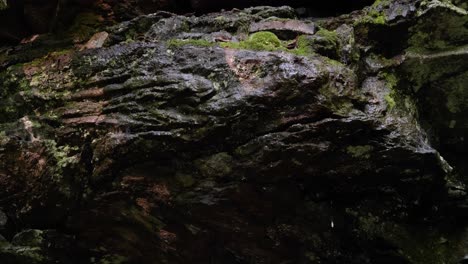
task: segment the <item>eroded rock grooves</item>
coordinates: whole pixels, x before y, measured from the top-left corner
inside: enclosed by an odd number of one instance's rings
[[[261,6],[199,15],[181,15],[160,11],[119,23],[114,5],[101,5],[99,10],[79,11],[71,27],[23,40],[22,44],[1,47],[0,59],[0,263],[374,263],[458,263],[468,252],[466,183],[467,87],[468,16],[464,2],[402,0],[380,1],[348,14],[324,18],[305,18],[302,8]]]

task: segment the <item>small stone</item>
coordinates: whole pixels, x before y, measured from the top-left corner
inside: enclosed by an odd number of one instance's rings
[[[93,35],[89,40],[81,49],[81,50],[90,49],[100,48],[103,46],[109,35],[107,32],[103,31],[104,32],[99,32]]]

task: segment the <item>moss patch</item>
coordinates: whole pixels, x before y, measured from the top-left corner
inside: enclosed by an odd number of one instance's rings
[[[300,36],[299,36],[297,40],[297,48],[293,50],[293,53],[297,54],[295,55],[305,56],[313,53],[313,49],[311,45],[310,40],[304,35]]]
[[[339,41],[339,39],[337,34],[335,31],[331,31],[324,29],[319,29],[321,30],[317,31],[315,35],[318,36],[322,37],[329,41],[329,42],[337,44]]]
[[[230,42],[222,43],[221,46],[228,48],[245,49],[261,51],[286,51],[286,49],[281,41],[274,33],[266,31],[261,31],[263,32],[258,32],[251,35],[249,37],[247,40],[239,42]]]
[[[386,81],[386,86],[390,89],[390,93],[386,94],[384,98],[387,104],[387,109],[389,110],[393,109],[396,105],[396,99],[398,95],[395,89],[393,89],[397,86],[398,82],[398,79],[394,74],[390,73],[381,72],[379,75],[380,78],[384,79],[385,83]]]
[[[394,97],[394,93],[393,91],[388,94],[386,95],[385,96],[384,98],[387,104],[387,106],[389,110],[393,109],[396,105],[396,103]]]
[[[385,13],[381,10],[384,8],[380,7],[388,4],[388,2],[383,0],[378,0],[371,6],[366,15],[362,17],[355,22],[355,25],[360,24],[366,24],[385,25],[387,21],[387,19]]]
[[[226,48],[243,49],[259,51],[280,51],[292,53],[301,56],[305,56],[313,54],[313,50],[312,49],[309,41],[306,35],[298,36],[296,46],[294,49],[288,49],[287,46],[292,41],[281,41],[274,33],[267,31],[262,31],[250,35],[248,39],[240,42],[229,42],[221,43],[220,46]]]
[[[330,31],[325,29],[321,29],[312,36],[300,36],[303,38],[299,42],[297,46],[297,50],[301,52],[303,51],[311,53],[311,52],[315,52],[322,55],[334,59],[339,59],[340,41],[338,35],[335,31]],[[308,49],[304,48],[307,47]]]
[[[183,40],[177,39],[173,39],[166,42],[169,48],[175,48],[183,46],[188,45],[203,47],[211,47],[215,45],[215,43],[207,41],[208,40],[198,39],[191,39]]]
[[[414,52],[425,53],[429,51],[442,50],[449,50],[461,45],[466,44],[466,39],[468,39],[468,27],[465,26],[468,22],[468,16],[445,11],[443,12],[430,14],[429,16],[419,20],[417,24],[413,26],[409,29],[410,35],[408,42],[409,50]]]

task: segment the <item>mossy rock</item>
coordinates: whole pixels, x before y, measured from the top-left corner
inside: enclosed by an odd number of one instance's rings
[[[411,36],[408,41],[409,50],[414,52],[423,53],[427,53],[433,51],[441,51],[450,50],[465,45],[468,38],[468,16],[465,10],[465,14],[456,13],[451,11],[431,11],[430,14],[422,18],[413,26],[409,30]]]
[[[238,42],[229,42],[221,43],[220,46],[225,48],[244,49],[258,51],[268,51],[272,52],[277,51],[289,52],[301,56],[305,56],[313,54],[313,50],[311,49],[308,41],[306,36],[298,36],[296,47],[293,49],[288,49],[288,45],[294,40],[287,41],[283,41],[278,38],[274,33],[267,31],[261,31],[250,35],[248,39],[244,41]]]
[[[260,51],[284,51],[287,49],[283,46],[282,42],[274,33],[266,31],[263,31],[252,34],[247,40],[236,43],[237,42],[232,42],[222,43],[221,46],[224,47],[242,49],[246,49]]]
[[[321,29],[314,35],[303,35],[298,38],[296,53],[300,55],[309,54],[314,52],[333,59],[338,59],[339,55],[339,40],[338,36],[335,31],[330,31],[325,29]]]

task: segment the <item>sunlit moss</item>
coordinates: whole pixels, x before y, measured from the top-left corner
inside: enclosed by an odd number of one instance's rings
[[[393,109],[396,105],[395,99],[392,97],[394,97],[393,92],[388,93],[390,94],[385,95],[384,99],[385,99],[386,102],[389,110]]]
[[[245,49],[261,51],[286,51],[286,49],[281,41],[274,33],[266,31],[261,31],[263,32],[258,32],[251,35],[249,37],[247,40],[239,42],[231,42],[221,43],[222,48],[223,47],[241,49]]]
[[[240,42],[229,42],[221,43],[220,46],[226,48],[243,49],[259,51],[280,51],[289,52],[301,56],[305,56],[313,54],[312,46],[306,35],[300,36],[296,39],[295,48],[288,49],[287,46],[293,40],[287,41],[283,41],[278,38],[274,33],[266,31],[262,31],[250,35],[248,39]]]
[[[387,94],[386,94],[384,98],[387,104],[388,111],[389,110],[393,109],[396,105],[396,100],[397,94],[394,88],[396,87],[398,83],[398,79],[397,78],[394,74],[382,72],[381,74],[380,72],[380,77],[383,78],[387,86],[390,90],[391,91]]]

